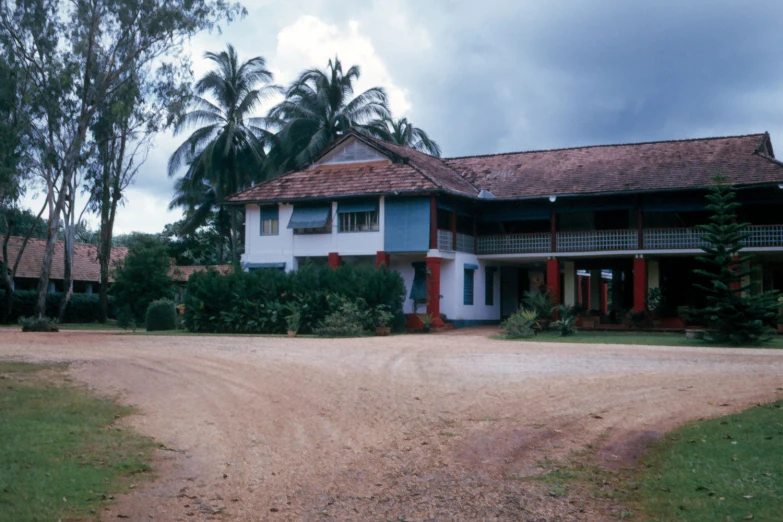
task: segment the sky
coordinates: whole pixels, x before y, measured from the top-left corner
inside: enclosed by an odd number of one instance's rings
[[[226,43],[234,44],[242,60],[263,55],[278,84],[286,86],[305,68],[324,68],[330,57],[338,55],[344,66],[360,65],[362,73],[356,92],[378,85],[386,88],[395,117],[406,117],[440,143],[445,157],[602,144],[770,132],[774,144],[783,152],[783,67],[781,63],[783,3],[777,0],[730,1],[722,0],[534,0],[243,0],[248,15],[217,32],[199,34],[187,45],[196,78],[210,69],[203,52],[224,50]],[[182,217],[179,211],[168,211],[174,180],[167,176],[167,158],[187,134],[176,135],[161,133],[119,211],[114,233],[162,231],[164,225]],[[28,195],[27,205],[37,206]]]

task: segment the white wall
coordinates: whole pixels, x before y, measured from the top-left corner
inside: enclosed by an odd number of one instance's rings
[[[287,228],[294,206],[290,204],[279,204],[279,233],[275,236],[260,236],[260,208],[256,205],[246,205],[246,234],[245,253],[242,259],[243,263],[286,263],[286,270],[296,269],[294,257],[317,257],[326,256],[332,251],[344,256],[359,255],[374,255],[384,249],[384,229],[385,225],[384,214],[384,198],[380,198],[379,207],[379,230],[375,232],[338,232],[337,202],[332,202],[332,234],[294,235],[293,230]]]
[[[423,256],[419,259],[415,259],[411,257],[400,257],[392,255],[390,261],[390,270],[398,271],[401,275],[405,284],[405,295],[403,309],[404,313],[414,313],[413,302],[409,297],[415,273],[412,263],[416,261],[424,262]],[[424,306],[420,310],[421,313],[425,313]]]
[[[485,303],[485,287],[486,267],[495,265],[478,259],[475,255],[457,252],[453,260],[449,259],[443,259],[441,267],[441,293],[443,297],[441,301],[441,312],[447,315],[448,320],[499,320],[501,307],[500,298],[500,270],[496,270],[493,275],[494,281],[493,289],[494,293],[493,305],[488,307]],[[473,305],[464,305],[464,264],[478,265],[478,269],[474,271],[474,278]]]

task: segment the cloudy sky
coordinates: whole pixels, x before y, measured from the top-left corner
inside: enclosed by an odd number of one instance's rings
[[[324,67],[331,56],[338,55],[343,63],[361,65],[360,90],[379,84],[387,89],[395,116],[405,116],[430,133],[448,156],[627,142],[767,132],[783,151],[783,69],[781,65],[783,1],[692,0],[482,0],[244,0],[249,16],[224,28],[222,34],[201,34],[190,43],[196,77],[209,68],[202,57],[205,50],[219,51],[232,42],[242,59],[264,55],[277,83],[286,85],[305,67]],[[166,160],[183,136],[161,135],[131,190],[116,223],[116,233],[134,231],[156,232],[181,215],[167,211],[173,183],[166,175]]]

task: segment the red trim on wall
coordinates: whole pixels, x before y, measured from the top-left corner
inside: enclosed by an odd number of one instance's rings
[[[641,257],[635,257],[633,264],[633,280],[634,290],[633,311],[636,313],[644,312],[646,309],[647,285],[647,272],[646,259]]]
[[[331,268],[336,268],[340,266],[341,264],[341,257],[338,253],[334,252],[330,252],[328,255],[328,263]]]
[[[376,269],[380,269],[381,266],[386,266],[387,270],[390,266],[390,254],[386,252],[382,251],[377,251],[376,256]]]

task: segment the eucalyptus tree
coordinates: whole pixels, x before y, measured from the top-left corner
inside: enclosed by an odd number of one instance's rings
[[[195,95],[191,98],[189,109],[175,126],[175,132],[179,133],[189,127],[197,127],[170,157],[168,167],[169,175],[174,176],[183,166],[186,172],[177,182],[171,207],[185,207],[192,215],[185,226],[191,232],[205,223],[208,216],[225,202],[226,197],[261,179],[266,147],[272,136],[266,126],[266,118],[252,116],[261,104],[279,92],[279,88],[272,84],[273,75],[266,67],[265,59],[259,55],[241,63],[234,46],[228,45],[226,50],[219,53],[207,52],[204,57],[214,63],[214,68],[205,74],[195,85]],[[232,263],[238,264],[240,226],[239,215],[242,209],[232,205],[227,211],[230,219],[230,241]]]
[[[0,35],[33,87],[26,119],[31,124],[36,160],[36,171],[42,180],[49,212],[48,238],[38,284],[37,316],[43,315],[58,227],[77,170],[84,167],[86,146],[91,121],[108,97],[123,86],[132,71],[139,71],[148,66],[176,59],[185,40],[203,29],[213,28],[221,19],[229,20],[245,11],[240,6],[220,0],[13,0],[0,0]]]
[[[268,118],[278,126],[278,132],[270,154],[270,165],[275,173],[305,165],[339,135],[350,129],[370,133],[370,126],[373,121],[390,117],[387,97],[383,87],[374,87],[354,96],[354,87],[360,76],[360,67],[355,65],[344,71],[339,57],[329,61],[325,70],[311,69],[304,71],[286,90],[285,99],[270,111]]]
[[[404,117],[399,119],[387,118],[373,121],[368,127],[370,133],[377,138],[387,142],[412,148],[436,157],[441,157],[441,150],[437,142],[431,139],[425,131],[415,126]]]

